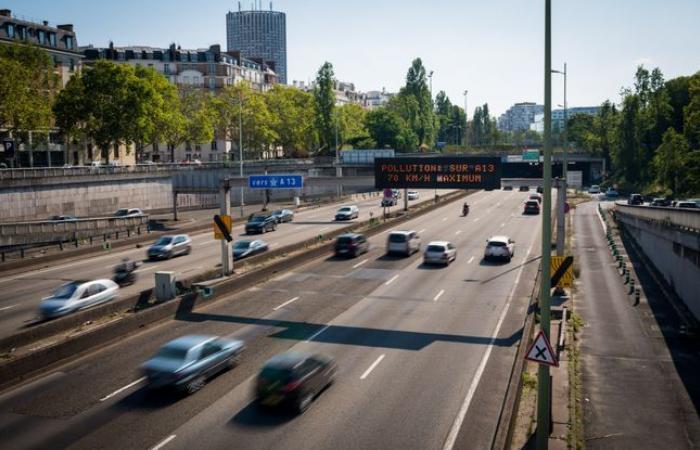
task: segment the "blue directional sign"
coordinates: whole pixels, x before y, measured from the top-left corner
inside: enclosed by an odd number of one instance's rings
[[[299,175],[284,175],[277,174],[273,175],[252,175],[248,177],[248,187],[254,189],[295,189],[303,187],[303,176]]]

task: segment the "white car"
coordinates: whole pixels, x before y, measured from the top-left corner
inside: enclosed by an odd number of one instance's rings
[[[452,243],[445,241],[433,241],[428,244],[424,253],[424,264],[441,264],[448,265],[457,258],[457,249]]]
[[[355,205],[347,205],[340,207],[336,213],[335,218],[336,221],[345,220],[350,220],[359,217],[359,208]]]
[[[418,191],[408,191],[407,194],[408,200],[418,200],[420,196]]]
[[[107,279],[100,279],[93,281],[75,281],[64,284],[57,288],[51,296],[43,299],[40,305],[40,313],[43,319],[49,319],[61,316],[115,299],[118,295],[119,287],[114,281]]]
[[[514,255],[514,240],[513,240],[506,236],[493,236],[486,241],[486,246],[484,254],[484,261],[499,259],[509,263]]]
[[[187,255],[191,253],[191,239],[188,235],[182,234],[183,235],[165,236],[161,237],[152,245],[148,248],[147,255],[149,260],[158,259],[169,259],[174,256],[181,255]]]
[[[399,253],[408,256],[416,252],[420,251],[420,247],[421,243],[419,235],[416,231],[408,230],[410,231],[393,231],[389,233],[387,240],[386,254],[392,254]]]
[[[114,213],[114,217],[136,217],[144,215],[143,211],[141,209],[137,208],[120,208]]]
[[[588,193],[591,194],[600,194],[601,192],[600,186],[598,185],[593,185],[589,188]]]

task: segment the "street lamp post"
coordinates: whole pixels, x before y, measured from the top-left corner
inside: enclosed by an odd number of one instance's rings
[[[242,103],[243,102],[242,95],[242,84],[239,87],[239,173],[241,180],[244,176],[243,165],[243,150],[242,127],[242,116],[243,112]],[[241,218],[244,217],[244,187],[242,183],[240,190],[240,210]]]
[[[468,111],[467,102],[468,90],[464,90],[464,101],[465,123],[464,135],[465,143],[465,152],[468,148],[468,129],[469,131],[468,122]]]
[[[433,96],[432,94],[433,90],[432,85],[432,79],[434,71],[431,70],[429,74],[428,73],[429,82],[429,86],[431,102],[432,103]]]
[[[564,128],[562,172],[562,179],[558,186],[560,194],[558,195],[559,203],[557,209],[557,256],[563,256],[564,252],[566,227],[565,220],[565,207],[568,185],[567,181],[568,167],[568,127],[567,82],[567,64],[564,63],[564,71],[552,70],[552,73],[562,74],[564,78]]]

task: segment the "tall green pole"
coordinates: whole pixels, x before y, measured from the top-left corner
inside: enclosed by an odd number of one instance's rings
[[[543,173],[543,198],[541,264],[541,286],[539,300],[541,329],[549,341],[550,335],[550,296],[551,292],[550,279],[551,233],[551,158],[552,154],[551,139],[551,0],[545,0],[545,21],[544,114],[544,150]],[[541,450],[546,450],[548,446],[548,440],[550,432],[550,383],[549,366],[540,363],[538,373],[538,393],[536,449]]]

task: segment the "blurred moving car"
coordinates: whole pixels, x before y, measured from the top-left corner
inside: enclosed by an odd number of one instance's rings
[[[154,356],[141,365],[141,369],[147,379],[148,387],[154,389],[170,387],[191,394],[202,388],[207,380],[220,372],[232,368],[239,363],[241,355],[245,346],[243,341],[204,335],[188,335],[173,340],[162,346]]]
[[[628,205],[643,205],[643,198],[641,194],[635,193],[636,194],[631,194],[627,202]]]
[[[52,295],[42,300],[40,306],[40,314],[43,319],[50,319],[65,315],[76,311],[94,306],[114,299],[118,296],[119,286],[111,280],[105,279],[100,279],[92,281],[73,281],[62,285],[57,288]]]
[[[527,185],[523,185],[519,186],[519,191],[522,192],[528,192],[529,190],[529,186]]]
[[[539,203],[541,204],[542,200],[542,196],[540,194],[536,193],[532,194],[529,197],[530,200],[535,200]]]
[[[279,223],[288,222],[292,222],[294,217],[294,212],[288,209],[280,209],[274,210],[271,214],[275,219]]]
[[[360,254],[365,253],[369,251],[369,243],[364,235],[356,233],[348,233],[339,235],[335,241],[334,252],[336,256],[347,256],[356,257]]]
[[[412,230],[406,231],[393,231],[389,233],[387,240],[386,253],[390,255],[398,253],[408,256],[416,252],[420,251],[421,240],[417,232]]]
[[[668,207],[672,206],[672,202],[669,198],[658,197],[653,199],[650,205],[650,206],[661,207]]]
[[[536,192],[540,194],[542,194],[544,191],[543,186],[537,186]]]
[[[335,220],[339,221],[340,220],[350,220],[359,217],[359,208],[355,205],[345,205],[340,207],[337,211],[335,216]]]
[[[682,200],[684,201],[679,201],[676,203],[676,207],[678,208],[693,209],[700,209],[700,205],[697,202],[688,200]]]
[[[381,201],[381,207],[389,207],[397,205],[398,201],[397,197],[391,196],[393,197],[383,197]]]
[[[619,197],[619,192],[615,189],[611,187],[610,188],[609,187],[605,193],[605,196],[608,198],[615,198]]]
[[[168,259],[174,256],[181,255],[187,255],[191,253],[191,240],[188,235],[182,234],[183,235],[164,236],[160,237],[155,243],[151,245],[147,251],[147,255],[149,259]]]
[[[418,191],[411,190],[413,191],[407,191],[407,197],[409,201],[412,200],[418,200],[420,197],[420,195]]]
[[[493,236],[486,241],[486,246],[484,256],[485,261],[500,259],[509,263],[514,255],[514,241],[506,236]]]
[[[323,355],[298,352],[287,352],[273,357],[264,364],[258,375],[255,390],[256,401],[261,406],[275,407],[280,406],[288,407],[299,414],[306,411],[317,396],[327,387],[333,383],[336,372],[336,365],[332,358]]]
[[[236,241],[233,245],[233,254],[234,260],[244,259],[242,258],[248,257],[267,251],[269,248],[268,244],[262,239],[258,239],[256,240],[240,240]]]
[[[529,200],[524,203],[523,215],[524,214],[534,214],[536,215],[540,213],[540,206],[539,201],[535,200]]]
[[[591,194],[600,194],[601,192],[600,186],[598,185],[593,185],[588,189],[588,193]]]
[[[144,215],[143,211],[141,209],[137,208],[120,208],[114,213],[114,217],[135,217]]]
[[[68,222],[77,221],[78,219],[79,218],[73,216],[59,215],[54,215],[56,216],[51,216],[48,221],[63,222]]]
[[[275,217],[271,215],[251,215],[248,220],[245,226],[245,230],[246,234],[263,233],[270,231],[275,231],[277,226],[277,221]]]
[[[427,246],[424,253],[424,264],[441,264],[448,265],[457,258],[457,249],[452,243],[445,241],[432,241]]]
[[[513,190],[513,186],[511,185],[504,185],[502,189],[505,191],[511,191]]]

